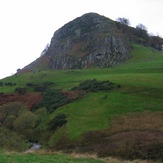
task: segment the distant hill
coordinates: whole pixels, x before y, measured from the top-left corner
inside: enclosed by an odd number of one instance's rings
[[[11,149],[16,149],[25,147],[22,142],[22,137],[28,140],[24,142],[39,142],[45,148],[55,150],[59,150],[71,152],[96,154],[101,157],[115,157],[123,159],[138,159],[153,160],[153,162],[162,161],[163,141],[163,99],[162,101],[163,93],[163,53],[155,49],[134,44],[132,47],[131,58],[126,62],[111,68],[99,68],[68,70],[51,70],[13,75],[0,81],[0,134],[2,138],[0,141],[0,148]],[[19,103],[10,103],[13,102],[21,102],[21,106]],[[27,107],[29,110],[23,110]]]
[[[116,65],[125,61],[129,58],[129,44],[125,36],[122,32],[118,32],[118,27],[115,22],[103,16],[99,15],[95,13],[88,13],[68,23],[55,32],[51,40],[50,46],[48,48],[41,57],[29,65],[24,68],[25,71],[31,71],[41,69],[48,69],[46,68],[55,69],[70,69],[87,68],[96,66],[101,67],[107,67]]]
[[[140,44],[146,46],[151,46],[157,49],[161,50],[163,42],[163,39],[156,37],[152,37],[148,36],[147,31],[142,30],[133,28],[100,15],[96,13],[87,13],[66,24],[55,32],[51,40],[50,45],[45,48],[42,53],[40,57],[35,61],[25,67],[21,72],[27,72],[43,70],[52,69],[77,69],[95,67],[109,67],[117,65],[124,62],[130,58],[130,47],[131,43],[135,43]]]
[[[163,43],[162,38],[155,36],[149,36],[146,31],[125,25],[94,13],[89,13],[70,22],[55,32],[50,44],[43,51],[38,59],[24,68],[19,72],[28,72],[30,73],[15,74],[0,81],[0,152],[5,149],[9,151],[11,150],[22,151],[29,148],[31,142],[39,143],[51,154],[49,151],[62,151],[68,153],[87,154],[96,155],[99,157],[105,157],[120,158],[121,160],[132,160],[136,159],[157,162],[163,162],[163,83],[163,54],[161,50]]]

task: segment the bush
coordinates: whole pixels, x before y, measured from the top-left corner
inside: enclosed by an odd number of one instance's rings
[[[39,109],[35,111],[35,114],[39,116],[40,117],[48,115],[47,114],[47,110],[44,106],[43,108],[39,108]]]
[[[28,83],[25,85],[34,89],[34,91],[39,92],[43,92],[49,89],[51,85],[55,84],[52,82],[45,82],[43,83],[38,84],[32,83]]]
[[[8,82],[4,84],[7,86],[15,86],[16,84],[17,83]]]
[[[137,30],[141,30],[146,32],[147,34],[147,29],[145,25],[144,27],[144,25],[140,23],[140,25],[139,23],[136,27]]]
[[[37,106],[37,108],[44,107],[46,107],[48,112],[51,113],[57,109],[57,108],[66,104],[69,102],[68,97],[65,95],[64,94],[61,90],[49,90],[45,92],[42,102]]]
[[[2,125],[7,115],[5,113],[1,112],[0,113],[0,122]]]
[[[3,86],[3,82],[0,82],[0,86]]]
[[[79,86],[77,87],[72,88],[72,90],[83,90],[89,92],[94,92],[108,90],[112,89],[114,84],[112,82],[108,81],[98,81],[95,79],[93,80],[87,80],[79,84]]]
[[[68,117],[64,114],[60,114],[56,116],[49,124],[50,130],[55,130],[60,127],[67,123],[66,117]]]
[[[7,116],[7,117],[4,122],[3,125],[5,127],[9,129],[9,130],[13,130],[14,126],[14,121],[15,123],[16,117],[14,115],[11,115]]]
[[[130,23],[129,19],[125,18],[121,18],[119,17],[115,20],[117,20],[117,22],[121,23],[121,24],[129,26],[130,24]]]
[[[10,131],[14,131],[18,134],[21,135],[30,140],[34,140],[35,136],[34,134],[34,130],[36,126],[37,124],[38,126],[38,116],[36,115],[32,112],[27,109],[23,104],[17,102],[13,102],[4,105],[0,107],[0,120],[1,126],[2,126],[10,130]]]
[[[72,102],[72,99],[67,96],[60,90],[47,90],[44,94],[43,100],[41,102],[37,107],[37,108],[46,107],[48,112],[48,113],[52,113],[54,111],[58,108],[62,106],[71,102]],[[93,92],[109,90],[114,88],[115,86],[115,84],[109,81],[98,81],[94,79],[95,80],[87,80],[79,84],[79,86],[77,87],[72,88],[72,91],[76,91],[76,90],[80,92],[82,91],[87,92]]]
[[[26,86],[31,87],[35,86],[34,85],[33,83],[27,83]]]
[[[5,128],[0,127],[0,148],[8,150],[21,151],[22,151],[28,148],[29,146],[29,144],[28,144],[26,139],[24,139],[16,133]]]
[[[76,141],[69,138],[68,133],[66,126],[64,126],[60,128],[56,131],[58,132],[54,132],[54,133],[50,138],[48,142],[48,147],[54,150],[61,150],[65,152],[72,152],[73,148],[74,150],[77,144]]]
[[[38,118],[35,114],[27,110],[28,111],[25,111],[20,115],[17,118],[14,123],[14,130],[21,135],[25,136],[28,140],[32,141],[35,140],[34,131],[35,128],[37,124]]]
[[[25,106],[22,104],[18,102],[12,102],[8,103],[0,107],[0,113],[5,115],[6,117],[12,115],[16,117],[18,117],[18,116],[22,111],[27,109],[26,106]]]
[[[26,88],[17,87],[15,90],[15,92],[19,93],[20,94],[25,94],[26,92]]]

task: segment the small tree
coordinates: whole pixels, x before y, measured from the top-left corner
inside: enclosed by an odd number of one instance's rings
[[[67,123],[66,117],[68,117],[64,114],[60,114],[58,115],[51,121],[49,125],[50,125],[50,129],[53,130],[54,130],[62,126]]]
[[[21,113],[14,122],[14,130],[19,134],[25,136],[28,140],[33,141],[35,138],[34,130],[37,124],[38,120],[38,116],[34,114],[34,113],[27,110],[23,112],[22,111],[22,115]]]
[[[17,72],[18,74],[21,70],[19,67],[17,70]]]
[[[50,46],[49,44],[49,42],[41,53],[40,56],[42,56],[47,53],[48,50]]]
[[[2,106],[1,109],[2,110],[1,113],[5,113],[6,116],[8,116],[12,115],[16,117],[18,117],[20,113],[21,112],[25,110],[27,110],[26,106],[22,104],[19,102],[11,102],[9,103],[8,103]]]
[[[43,117],[47,115],[47,110],[44,106],[43,108],[39,108],[39,109],[35,111],[35,114],[39,116],[39,117]]]
[[[0,86],[3,86],[3,82],[0,82]]]
[[[15,92],[19,93],[20,94],[25,94],[26,92],[26,88],[17,87],[16,89],[15,87]]]
[[[130,23],[129,19],[125,18],[121,18],[119,17],[115,20],[117,20],[117,22],[121,23],[121,24],[129,26],[130,24]]]
[[[140,23],[140,25],[139,23],[136,27],[136,29],[146,31],[147,33],[147,27]]]
[[[4,121],[7,115],[5,114],[7,113],[0,112],[0,127],[1,125]]]
[[[13,115],[9,115],[11,116],[8,116],[5,120],[3,124],[3,126],[9,129],[9,130],[13,130],[14,125],[13,125],[16,119],[17,118]]]

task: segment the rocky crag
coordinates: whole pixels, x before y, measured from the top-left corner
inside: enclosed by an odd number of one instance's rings
[[[116,65],[121,63],[125,61],[129,58],[129,47],[128,40],[124,34],[119,30],[115,22],[103,16],[99,15],[95,13],[88,13],[66,24],[55,32],[52,38],[49,46],[44,51],[42,56],[32,63],[27,66],[22,70],[27,71],[31,71],[41,69],[48,69],[46,68],[55,69],[76,69],[94,67],[108,67]]]

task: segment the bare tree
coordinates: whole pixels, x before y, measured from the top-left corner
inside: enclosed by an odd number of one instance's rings
[[[121,18],[119,17],[115,20],[118,22],[125,25],[129,26],[130,24],[130,23],[129,19],[125,18]]]
[[[140,25],[139,23],[136,27],[136,29],[142,30],[147,32],[147,27],[144,25],[140,23]]]

